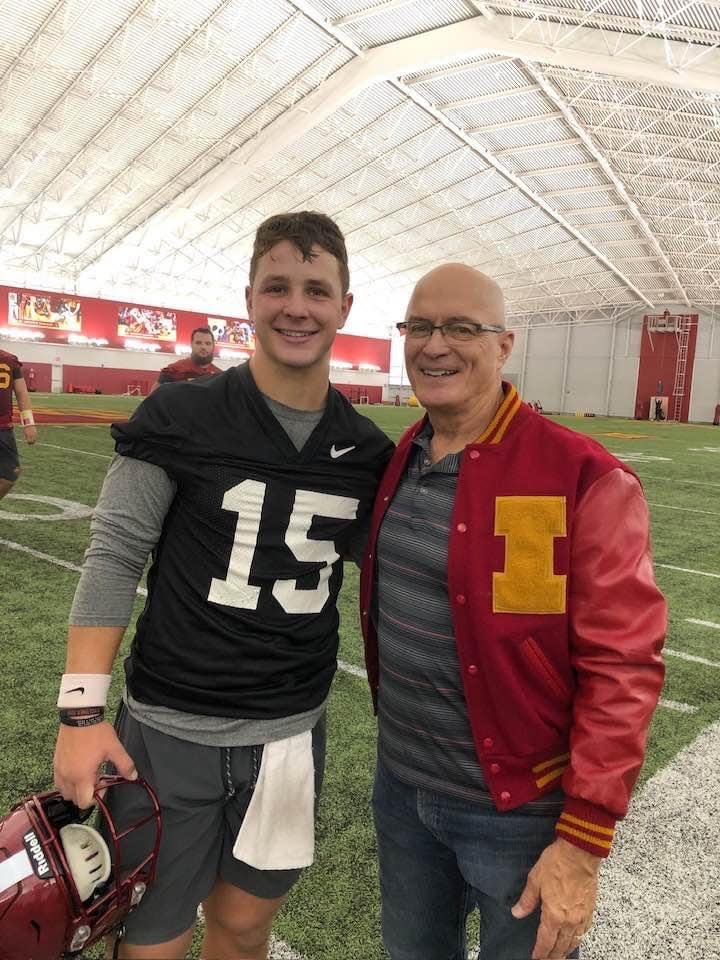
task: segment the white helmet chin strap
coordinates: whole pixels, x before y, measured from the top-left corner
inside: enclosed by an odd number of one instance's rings
[[[110,853],[106,842],[97,830],[84,824],[68,824],[60,829],[59,834],[68,864],[81,901],[87,901],[98,887],[106,882],[110,875],[112,863]]]

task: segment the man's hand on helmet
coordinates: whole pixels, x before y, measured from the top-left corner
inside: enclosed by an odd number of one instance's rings
[[[120,742],[112,725],[107,721],[83,728],[60,725],[54,758],[54,781],[57,788],[65,799],[73,802],[82,810],[92,805],[94,792],[102,764],[109,761],[120,776],[134,781],[138,775],[133,761]]]

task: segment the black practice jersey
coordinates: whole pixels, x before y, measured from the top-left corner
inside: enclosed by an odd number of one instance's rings
[[[344,554],[371,510],[377,484],[392,452],[392,443],[372,422],[357,413],[341,394],[330,387],[325,414],[299,453],[259,393],[247,364],[212,377],[154,392],[140,406],[129,422],[112,425],[117,452],[161,466],[177,484],[177,493],[167,515],[148,576],[148,596],[125,668],[129,690],[136,699],[193,713],[253,719],[289,716],[318,706],[327,695],[336,665],[338,617],[336,599],[342,583]]]

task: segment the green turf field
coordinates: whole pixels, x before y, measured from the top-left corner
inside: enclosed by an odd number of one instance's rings
[[[671,702],[656,712],[643,779],[664,765],[708,723],[720,717],[720,629],[706,624],[720,624],[720,428],[563,417],[568,426],[594,435],[612,451],[628,459],[642,478],[651,507],[657,577],[670,602],[671,616],[664,700]],[[89,530],[89,519],[58,519],[58,506],[10,496],[0,503],[0,555],[2,566],[3,655],[0,676],[1,749],[0,754],[0,811],[25,794],[48,787],[56,727],[55,701],[64,659],[64,640],[67,618]],[[374,725],[365,681],[343,670],[337,676],[331,700],[327,773],[320,811],[318,858],[295,890],[277,925],[277,935],[307,960],[379,960],[378,901],[369,802],[374,750]],[[15,494],[59,498],[92,507],[113,449],[106,425],[40,425],[40,443],[30,449],[19,439],[24,472]],[[357,667],[362,661],[356,606],[358,573],[348,565],[342,597],[341,660]],[[138,401],[131,397],[35,395],[34,403],[68,411],[101,410],[126,415]],[[389,407],[362,407],[393,439],[419,415],[417,410]],[[120,693],[120,669],[116,669],[113,704]]]

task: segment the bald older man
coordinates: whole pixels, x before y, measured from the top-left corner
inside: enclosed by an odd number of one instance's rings
[[[416,285],[401,330],[410,382],[427,415],[403,436],[379,490],[361,584],[362,618],[369,678],[379,717],[379,752],[374,801],[381,879],[383,940],[392,960],[459,960],[466,957],[466,917],[478,907],[482,960],[577,957],[579,941],[591,923],[599,865],[610,850],[615,823],[624,815],[644,756],[647,730],[664,678],[660,653],[666,629],[666,604],[653,579],[646,503],[635,474],[596,442],[537,415],[500,376],[514,344],[505,324],[502,290],[489,277],[459,263],[432,270]]]

